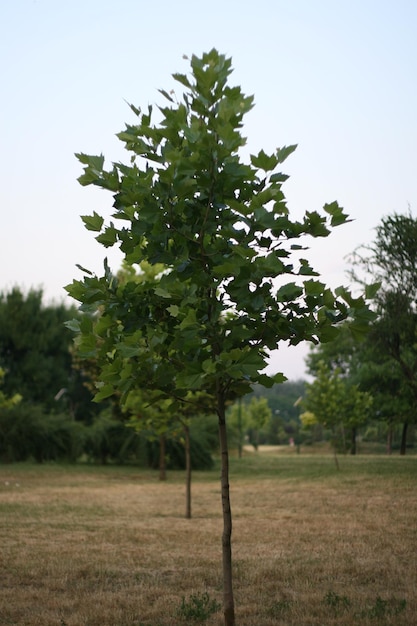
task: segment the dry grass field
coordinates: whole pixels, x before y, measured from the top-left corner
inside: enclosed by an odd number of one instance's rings
[[[26,626],[170,626],[197,623],[217,626],[223,623],[221,608],[209,616],[204,601],[221,603],[221,510],[218,466],[215,471],[193,475],[193,520],[184,519],[184,476],[181,472],[169,473],[167,483],[159,483],[157,474],[132,467],[44,466],[18,465],[0,466],[0,624]],[[287,455],[270,452],[264,455],[252,454],[231,461],[231,492],[234,520],[233,545],[237,626],[417,625],[417,457],[342,457],[338,473],[330,456]]]

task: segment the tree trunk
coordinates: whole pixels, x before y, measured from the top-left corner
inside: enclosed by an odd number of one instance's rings
[[[332,442],[333,452],[336,469],[339,471],[340,469],[337,453],[337,436],[336,427],[334,427],[333,430],[333,437]]]
[[[190,440],[190,430],[188,425],[184,426],[185,442],[185,453],[186,475],[186,511],[185,515],[186,519],[191,519],[191,463]]]
[[[232,554],[231,547],[232,521],[229,486],[229,462],[227,436],[226,430],[225,399],[222,393],[218,391],[217,398],[217,410],[219,421],[219,434],[221,457],[221,489],[223,520],[222,551],[223,569],[223,598],[224,620],[225,626],[235,626],[235,618],[233,588],[232,577]]]
[[[242,457],[243,442],[242,423],[242,401],[241,396],[238,400],[238,458],[241,459]]]
[[[357,445],[356,441],[357,431],[356,427],[352,427],[351,432],[351,449],[350,451],[351,455],[356,455],[357,449]]]
[[[390,455],[392,454],[392,450],[393,432],[393,428],[392,424],[389,424],[387,438],[387,454]]]
[[[400,455],[405,455],[406,453],[407,436],[408,424],[406,421],[403,425],[402,432],[401,440]]]
[[[342,441],[343,451],[345,454],[347,450],[346,441],[345,429],[343,424],[340,424],[341,433]]]
[[[165,442],[165,438],[162,434],[159,439],[159,480],[161,481],[165,481],[166,479],[166,455]]]

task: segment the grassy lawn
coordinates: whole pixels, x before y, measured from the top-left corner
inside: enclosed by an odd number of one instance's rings
[[[0,467],[0,625],[36,626],[172,626],[193,623],[193,613],[204,618],[213,601],[222,602],[221,559],[221,513],[219,469],[193,475],[193,520],[185,520],[184,473],[170,472],[166,483],[159,483],[157,473],[130,467],[71,466],[18,464]],[[417,457],[379,456],[341,457],[338,472],[331,455],[281,454],[274,451],[231,459],[231,494],[234,519],[233,548],[237,626],[410,625],[417,624]],[[220,609],[207,616],[203,623],[216,626],[224,623]]]

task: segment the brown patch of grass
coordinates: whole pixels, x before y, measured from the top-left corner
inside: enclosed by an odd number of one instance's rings
[[[193,520],[184,519],[184,490],[182,473],[172,473],[166,483],[160,483],[154,475],[132,468],[2,466],[0,472],[0,625],[30,626],[173,626],[187,623],[179,613],[182,597],[208,592],[210,597],[221,602],[221,509],[218,471],[193,477]],[[380,459],[348,459],[342,461],[343,471],[336,472],[329,458],[320,460],[307,457],[233,460],[231,496],[234,519],[233,548],[237,624],[241,626],[322,626],[327,625],[404,626],[417,623],[416,585],[417,581],[416,480],[417,459]],[[221,611],[204,621],[211,626],[223,624]]]

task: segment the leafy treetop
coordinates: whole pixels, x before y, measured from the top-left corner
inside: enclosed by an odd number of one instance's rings
[[[87,229],[97,233],[96,238],[104,247],[120,246],[126,265],[162,266],[163,270],[143,280],[118,280],[106,263],[102,278],[85,269],[83,281],[76,280],[66,288],[89,315],[69,325],[79,333],[79,349],[86,357],[96,355],[102,364],[99,400],[113,393],[116,388],[124,394],[142,386],[158,390],[168,397],[185,398],[189,390],[204,390],[215,397],[232,398],[247,393],[256,382],[267,385],[286,379],[282,374],[272,377],[262,374],[269,350],[276,349],[280,342],[325,341],[335,336],[335,325],[349,317],[351,332],[363,333],[371,316],[363,298],[355,298],[342,286],[334,293],[321,282],[306,258],[298,258],[304,249],[297,240],[305,236],[327,237],[332,228],[346,222],[347,216],[336,202],[324,205],[324,212],[308,211],[302,221],[291,221],[282,188],[287,177],[279,168],[297,146],[287,146],[267,155],[263,150],[243,163],[238,150],[246,143],[240,132],[245,114],[253,107],[253,97],[246,97],[239,87],[228,86],[232,61],[214,50],[191,58],[191,75],[173,74],[174,79],[186,89],[179,101],[173,92],[160,90],[168,104],[159,107],[160,123],[154,125],[151,105],[146,112],[130,105],[138,121],[117,135],[131,155],[130,164],[117,163],[105,170],[103,156],[76,155],[85,168],[79,183],[109,190],[114,196],[114,220],[107,224],[98,213],[81,217]]]

